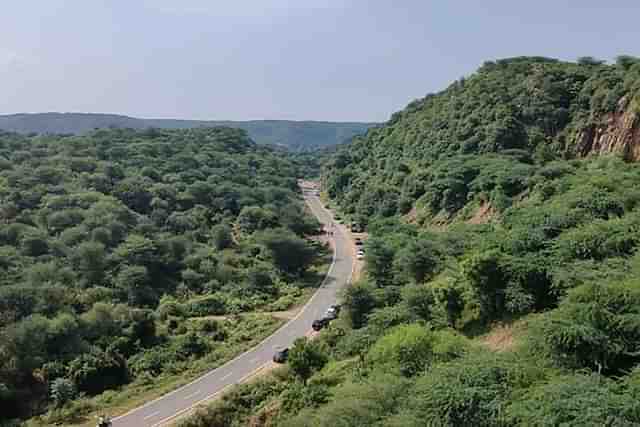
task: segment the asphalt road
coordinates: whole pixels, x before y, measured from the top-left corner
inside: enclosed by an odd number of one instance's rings
[[[228,387],[241,382],[266,365],[271,362],[275,349],[281,347],[290,347],[295,339],[305,335],[310,331],[313,320],[320,318],[329,306],[336,303],[338,291],[350,282],[354,262],[350,239],[344,227],[336,224],[333,237],[335,250],[332,265],[322,285],[297,315],[273,334],[267,338],[263,342],[220,367],[209,372],[192,382],[180,388],[114,419],[113,427],[137,427],[166,425],[192,410],[194,406],[211,398]],[[306,194],[305,198],[312,211],[322,224],[329,225],[333,223],[331,215],[322,205],[316,196]]]

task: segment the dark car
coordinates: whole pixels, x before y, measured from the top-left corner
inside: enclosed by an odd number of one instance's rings
[[[362,239],[357,237],[354,240],[355,245],[358,246],[362,246],[364,243]]]
[[[273,357],[273,361],[276,363],[284,363],[287,361],[289,348],[284,348],[276,351]]]
[[[312,325],[312,329],[316,331],[320,330],[329,324],[331,319],[327,318],[328,317],[324,317],[320,319],[318,319],[313,321]]]

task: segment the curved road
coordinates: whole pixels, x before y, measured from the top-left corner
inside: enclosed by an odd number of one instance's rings
[[[297,315],[277,331],[255,347],[218,368],[211,371],[192,382],[180,388],[112,420],[114,427],[137,427],[166,425],[193,409],[197,404],[208,400],[228,387],[241,382],[271,362],[275,349],[282,346],[289,347],[296,338],[306,335],[310,330],[311,323],[322,315],[329,306],[336,303],[337,292],[350,282],[354,259],[351,250],[351,242],[344,227],[338,225],[334,230],[334,252],[332,264],[321,286]],[[322,205],[316,196],[306,194],[305,199],[315,216],[324,224],[332,224],[331,214]]]

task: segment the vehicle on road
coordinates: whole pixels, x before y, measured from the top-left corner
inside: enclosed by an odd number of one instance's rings
[[[325,317],[331,320],[337,318],[340,310],[340,306],[338,305],[331,305],[327,310],[325,314]]]
[[[364,231],[364,227],[360,224],[356,222],[352,222],[350,227],[351,231],[355,233],[359,233]]]
[[[98,422],[96,426],[97,427],[112,427],[112,422],[110,417],[108,416],[103,416],[105,415],[98,417]]]
[[[354,240],[354,242],[356,246],[360,246],[364,245],[364,243],[362,239],[358,237],[357,236]]]
[[[289,349],[287,348],[281,348],[276,351],[273,357],[273,361],[276,363],[284,363],[287,361]]]
[[[364,250],[361,249],[357,251],[356,257],[359,261],[360,260],[364,259],[365,255]]]
[[[322,317],[324,318],[318,319],[313,321],[312,326],[313,331],[318,331],[329,325],[331,319],[327,317]]]

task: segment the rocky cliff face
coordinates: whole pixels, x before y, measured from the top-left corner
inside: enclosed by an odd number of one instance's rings
[[[626,96],[619,103],[615,113],[608,114],[600,124],[589,126],[577,134],[576,139],[575,150],[576,154],[582,157],[590,155],[597,155],[613,153],[621,154],[626,160],[635,161],[640,161],[640,115]]]

